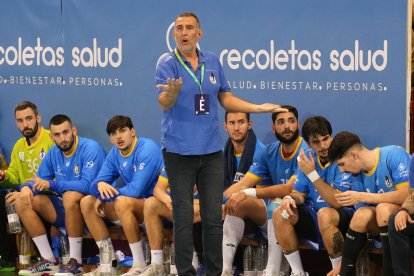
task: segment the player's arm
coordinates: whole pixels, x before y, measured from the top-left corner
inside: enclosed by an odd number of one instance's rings
[[[256,189],[256,194],[257,198],[282,198],[292,192],[293,185],[295,181],[295,176],[292,176],[286,184],[278,184]]]
[[[168,179],[162,176],[160,176],[154,188],[154,197],[155,197],[160,201],[164,203],[169,209],[172,209],[172,201],[170,196],[167,192],[168,186]]]
[[[253,104],[234,96],[232,92],[221,92],[218,97],[221,105],[227,110],[235,112],[261,113],[266,112],[280,112],[287,111],[286,109],[282,108],[278,105],[268,103],[257,105],[259,104]]]
[[[231,185],[224,193],[224,196],[228,198],[229,197],[233,194],[238,192],[244,189],[251,188],[252,188],[259,183],[260,183],[261,179],[261,178],[253,174],[248,172],[240,181],[236,183]]]

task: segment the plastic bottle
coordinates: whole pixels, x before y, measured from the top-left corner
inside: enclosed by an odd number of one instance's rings
[[[166,273],[169,274],[170,264],[170,244],[168,239],[166,237],[163,242],[163,251],[164,265],[166,269]]]
[[[370,274],[370,260],[369,255],[367,250],[367,246],[365,246],[360,255],[358,258],[356,265],[356,275],[359,276],[369,276]]]
[[[20,269],[23,269],[29,267],[31,264],[31,258],[30,241],[30,237],[24,228],[23,230],[20,241],[19,260],[19,265]]]
[[[66,236],[62,235],[60,237],[60,252],[62,264],[67,264],[67,261],[68,263],[70,257],[69,246],[68,238]]]
[[[151,261],[151,254],[149,242],[147,238],[143,238],[143,243],[144,253],[145,261],[147,266],[150,265]]]
[[[112,244],[109,238],[105,237],[102,241],[99,249],[100,251],[100,275],[103,276],[111,276],[112,270],[112,258],[114,253],[112,252],[113,250]]]
[[[257,247],[255,251],[255,257],[253,260],[255,274],[259,276],[260,275],[262,275],[263,269],[264,271],[266,265],[265,263],[267,259],[265,255],[265,254],[267,251],[267,249],[265,245],[261,245]]]
[[[175,263],[175,247],[174,243],[171,244],[170,261],[170,274],[171,276],[178,275],[177,269]]]
[[[16,214],[15,206],[14,202],[12,203],[6,203],[6,208],[8,223],[8,229],[9,233],[20,233],[22,229],[19,217],[17,213]]]
[[[244,274],[242,275],[249,276],[253,276],[255,275],[253,267],[253,249],[251,245],[247,245],[244,251],[243,256],[243,264]]]

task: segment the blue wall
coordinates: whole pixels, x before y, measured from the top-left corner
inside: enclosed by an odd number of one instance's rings
[[[406,146],[407,99],[407,1],[340,1],[270,0],[256,1],[238,0],[182,1],[160,0],[156,1],[112,0],[3,0],[0,16],[0,144],[9,156],[14,142],[21,136],[15,125],[13,111],[16,103],[22,100],[32,100],[38,105],[45,126],[56,113],[68,114],[77,126],[81,135],[97,139],[108,150],[110,145],[105,133],[106,121],[115,114],[125,114],[132,117],[139,135],[149,137],[159,141],[161,113],[157,100],[154,75],[158,58],[175,46],[169,28],[176,15],[184,11],[193,11],[199,16],[204,34],[199,45],[201,49],[215,52],[221,57],[227,77],[235,95],[256,103],[269,102],[298,106],[301,121],[311,115],[324,115],[331,121],[335,131],[348,130],[356,132],[369,147],[396,144]],[[273,142],[270,115],[253,115],[256,134],[266,143]]]

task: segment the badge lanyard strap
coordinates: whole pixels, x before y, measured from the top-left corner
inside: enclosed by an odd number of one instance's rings
[[[197,78],[193,72],[184,62],[178,52],[177,48],[175,48],[175,51],[174,51],[177,58],[181,64],[190,75],[198,86],[200,91],[201,96],[202,94],[202,84],[204,77],[204,73],[205,65],[206,64],[202,63],[201,68],[201,81]]]

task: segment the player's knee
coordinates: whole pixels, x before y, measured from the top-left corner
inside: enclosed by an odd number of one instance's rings
[[[394,211],[396,211],[397,207],[396,205],[387,203],[381,203],[377,205],[376,210],[376,216],[377,222],[380,227],[389,225],[388,224],[388,222],[389,218]]]
[[[372,209],[364,207],[360,207],[354,214],[352,219],[350,223],[350,228],[355,231],[360,232],[365,232],[370,221],[375,220],[375,213]]]
[[[318,226],[321,232],[322,232],[331,226],[334,225],[334,220],[335,216],[334,212],[336,212],[334,209],[330,208],[321,208],[317,213]]]
[[[72,191],[68,191],[63,194],[62,199],[63,205],[65,209],[70,210],[73,208],[79,208],[81,199],[85,196],[84,195],[78,192]]]
[[[93,206],[96,200],[96,198],[90,195],[83,197],[80,202],[80,205],[81,211],[83,214],[88,212],[93,211]]]

